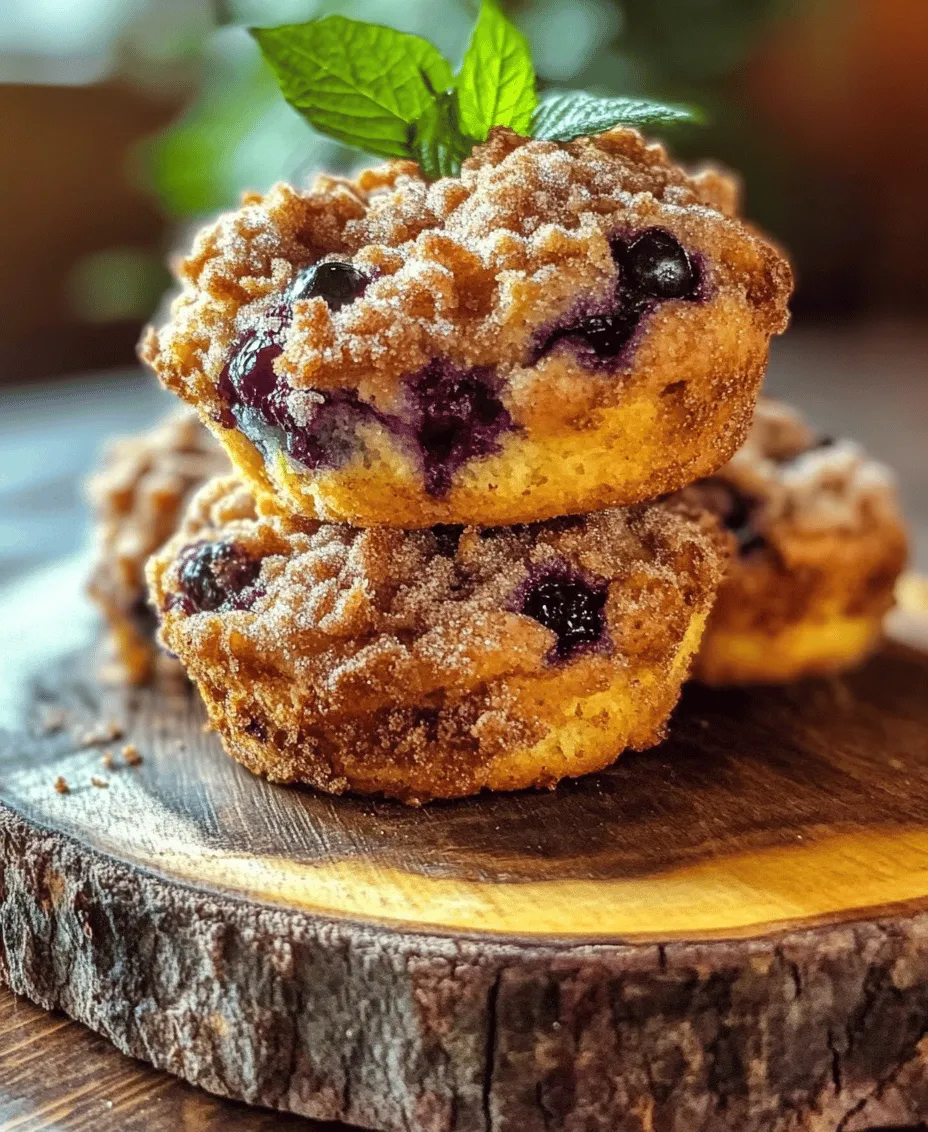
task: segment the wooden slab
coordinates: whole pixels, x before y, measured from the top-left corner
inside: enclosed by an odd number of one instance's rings
[[[125,1050],[217,1093],[310,1116],[392,1131],[741,1132],[856,1132],[872,1126],[912,1125],[928,1116],[928,653],[897,642],[849,677],[778,690],[687,691],[666,744],[552,793],[493,796],[413,810],[395,804],[275,788],[248,775],[223,755],[189,689],[176,683],[126,694],[98,683],[93,631],[76,590],[77,569],[61,568],[19,585],[0,611],[0,934],[0,974],[15,991],[82,1020]],[[104,769],[100,756],[130,741],[143,755],[142,766]],[[910,643],[928,642],[924,619],[899,621]],[[119,723],[119,740],[91,742],[109,722]],[[62,775],[71,793],[54,791]]]

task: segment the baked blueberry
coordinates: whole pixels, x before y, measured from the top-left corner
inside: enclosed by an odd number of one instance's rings
[[[534,356],[537,361],[562,340],[574,341],[591,351],[597,359],[620,359],[643,319],[664,300],[683,299],[694,301],[699,297],[699,274],[693,261],[681,244],[669,233],[660,229],[652,229],[630,238],[616,237],[610,241],[612,255],[620,269],[612,306],[608,309],[556,327],[542,336],[541,343]]]
[[[622,286],[659,299],[675,299],[694,298],[698,285],[698,272],[686,250],[671,234],[657,228],[643,233],[626,244],[614,246],[614,254],[627,276]]]
[[[278,319],[246,332],[238,342],[224,371],[222,380],[226,388],[226,395],[231,405],[240,405],[259,410],[269,423],[276,422],[276,415],[272,407],[271,399],[278,387],[279,381],[272,364],[281,355],[283,330]]]
[[[422,457],[426,490],[431,495],[440,497],[449,491],[456,471],[471,460],[497,451],[499,435],[512,427],[511,418],[495,392],[492,370],[479,368],[463,372],[445,360],[436,359],[410,380],[409,385],[413,405],[414,435]]]
[[[233,608],[238,609],[246,608],[259,596],[253,585],[260,573],[262,561],[253,557],[233,543],[223,541],[209,542],[204,541],[189,546],[181,553],[179,561],[178,586],[181,604],[187,614]]]
[[[564,661],[582,647],[599,643],[605,632],[605,605],[608,588],[602,581],[592,584],[567,569],[561,568],[547,573],[530,585],[521,602],[521,611],[558,635],[552,658]]]
[[[621,309],[613,313],[591,316],[584,319],[575,326],[564,330],[560,337],[576,337],[599,358],[616,358],[628,343],[636,330],[642,316],[649,304],[636,296],[633,300],[627,297],[622,302]]]
[[[311,265],[298,272],[288,289],[288,297],[291,302],[319,297],[323,298],[330,309],[336,312],[362,295],[371,279],[349,262],[328,261]]]

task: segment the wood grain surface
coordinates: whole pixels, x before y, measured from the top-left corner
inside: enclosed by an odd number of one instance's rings
[[[556,792],[482,798],[413,810],[392,803],[328,798],[257,781],[223,755],[184,684],[130,692],[101,685],[75,564],[21,581],[0,616],[0,842],[0,975],[15,991],[86,1022],[123,1050],[220,1094],[325,1120],[414,1132],[593,1132],[857,1132],[878,1124],[912,1125],[928,1114],[928,654],[894,643],[856,674],[788,689],[726,692],[689,688],[665,745]],[[928,643],[922,614],[902,617],[908,641]],[[132,742],[142,765],[126,766],[121,748]]]
[[[352,1132],[347,1126],[314,1122],[307,1119],[263,1110],[215,1097],[117,1052],[106,1039],[61,1015],[49,1013],[0,988],[0,1128],[5,1132],[271,1132]]]

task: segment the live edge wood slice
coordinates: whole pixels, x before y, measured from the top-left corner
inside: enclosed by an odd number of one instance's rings
[[[10,595],[0,614],[0,849],[0,977],[16,991],[84,1022],[125,1051],[212,1091],[264,1106],[391,1132],[841,1132],[917,1124],[928,1116],[928,652],[928,622],[913,615],[898,622],[904,635],[854,675],[780,690],[687,691],[664,745],[552,793],[493,796],[413,810],[392,804],[273,787],[238,768],[206,733],[195,697],[179,682],[128,693],[97,681],[98,658],[72,573],[51,571]],[[105,768],[100,756],[134,743],[143,764]],[[100,729],[117,720],[123,737],[106,743]]]

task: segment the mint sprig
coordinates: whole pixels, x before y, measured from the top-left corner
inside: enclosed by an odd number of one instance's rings
[[[523,34],[508,21],[493,0],[484,0],[458,74],[431,43],[418,36],[335,15],[301,24],[251,29],[288,102],[320,132],[369,153],[417,161],[428,179],[456,175],[474,145],[485,140],[493,126],[506,126],[523,134],[558,141],[599,133],[617,125],[649,126],[702,120],[693,108],[627,98],[599,98],[583,91],[550,92],[539,104],[529,46]]]
[[[250,29],[275,74],[287,101],[308,119],[316,129],[347,144],[381,156],[410,157],[411,130],[423,115],[431,111],[436,92],[446,90],[452,82],[452,68],[431,43],[421,37],[335,15],[301,24]]]
[[[437,92],[431,105],[415,123],[410,141],[410,150],[408,155],[418,162],[426,178],[432,180],[455,175],[460,171],[462,161],[469,155],[477,139],[466,137],[461,128],[457,103],[453,92]]]
[[[583,91],[552,91],[544,96],[532,117],[532,136],[557,141],[570,141],[582,136],[593,136],[617,125],[636,126],[671,125],[686,122],[704,123],[704,117],[698,109],[687,105],[662,103],[644,99],[621,97],[598,97]]]
[[[485,141],[492,126],[507,126],[522,134],[528,130],[537,102],[534,71],[529,44],[524,36],[502,13],[491,0],[484,0],[456,81],[461,127],[480,142]]]

